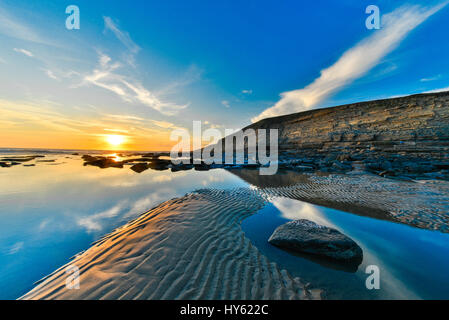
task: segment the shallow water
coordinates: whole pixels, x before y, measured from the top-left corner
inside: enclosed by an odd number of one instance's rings
[[[299,201],[286,198],[274,198],[271,203],[254,215],[243,221],[242,226],[245,233],[261,252],[287,270],[294,276],[298,276],[305,282],[310,282],[314,288],[325,288],[325,297],[331,299],[449,299],[449,234],[415,228],[402,224],[360,216]],[[296,219],[307,219],[338,230],[356,241],[363,251],[363,261],[356,272],[341,271],[341,266],[314,262],[307,258],[296,256],[270,245],[267,240],[277,226]],[[380,290],[368,290],[364,284],[369,274],[364,272],[369,264],[379,266],[380,276]]]
[[[88,248],[92,242],[160,203],[201,188],[228,189],[238,187],[249,187],[248,183],[227,171],[219,169],[202,172],[193,170],[176,172],[148,170],[138,175],[127,167],[102,169],[90,166],[84,167],[82,159],[69,153],[47,153],[44,159],[56,162],[26,162],[35,163],[35,167],[16,166],[9,168],[0,168],[0,261],[0,299],[14,299],[29,291],[35,282],[67,262],[74,255]],[[352,214],[282,197],[275,197],[265,208],[243,221],[242,227],[246,235],[265,256],[305,282],[310,282],[312,288],[324,288],[326,298],[336,299],[421,298],[449,299],[449,234],[420,229],[397,223]],[[267,240],[276,227],[290,220],[305,218],[337,229],[355,240],[363,249],[364,259],[356,272],[349,272],[344,268],[308,257],[296,256],[269,245]],[[381,290],[367,290],[365,286],[367,275],[364,271],[367,265],[377,265],[380,269]],[[23,154],[39,154],[27,151]],[[3,155],[11,156],[9,152]]]
[[[244,181],[220,169],[203,172],[193,170],[176,172],[148,170],[139,174],[132,171],[126,165],[123,169],[115,168],[101,169],[97,167],[88,166],[84,167],[80,156],[73,156],[69,154],[47,154],[45,158],[35,160],[57,160],[53,163],[31,161],[24,164],[36,163],[36,167],[25,167],[21,165],[0,169],[0,299],[16,299],[31,289],[34,283],[64,264],[74,255],[88,248],[92,242],[162,202],[201,188],[217,188],[222,189],[248,185]],[[13,155],[10,153],[0,153],[0,157]],[[41,154],[34,152],[23,152],[19,154]]]

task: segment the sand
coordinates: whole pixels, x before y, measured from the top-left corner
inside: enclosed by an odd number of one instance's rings
[[[103,238],[83,253],[77,256],[68,264],[62,267],[47,277],[21,299],[315,299],[320,298],[321,290],[311,289],[298,278],[291,277],[286,270],[282,270],[274,263],[267,260],[245,236],[240,226],[242,220],[261,209],[266,201],[255,190],[245,189],[237,189],[232,191],[214,190],[200,190],[182,197],[165,202]],[[70,265],[77,266],[80,270],[80,286],[78,290],[65,288],[66,277],[65,268]]]
[[[412,182],[393,180],[370,175],[297,175],[290,173],[283,177],[293,184],[285,186],[275,186],[265,183],[255,170],[239,171],[240,176],[259,188],[242,188],[231,190],[203,189],[163,203],[101,239],[71,261],[38,283],[36,287],[21,298],[26,299],[317,299],[323,297],[323,291],[292,276],[262,255],[245,236],[241,228],[241,221],[260,210],[271,197],[285,197],[306,201],[379,219],[383,219],[441,232],[449,232],[449,182],[435,180]],[[68,276],[64,269],[71,264],[80,268],[80,290],[66,289],[65,283]],[[280,174],[277,179],[283,179]]]
[[[290,171],[274,176],[275,179],[270,179],[270,176],[259,176],[255,170],[231,170],[231,172],[253,185],[259,188],[261,193],[266,197],[285,197],[308,202],[364,216],[406,224],[415,227],[449,233],[449,182],[442,180],[430,180],[408,181],[389,179],[370,174],[327,174],[323,175],[311,174],[306,174]]]

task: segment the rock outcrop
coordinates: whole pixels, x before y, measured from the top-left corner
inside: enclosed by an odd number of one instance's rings
[[[363,251],[354,241],[337,230],[320,225],[305,219],[300,219],[283,224],[276,229],[268,240],[270,244],[293,251],[315,255],[341,261],[357,261],[359,265],[363,259]]]
[[[397,98],[357,103],[303,112],[261,120],[243,129],[278,129],[280,158],[282,165],[300,170],[312,168],[330,172],[370,171],[383,176],[398,176],[414,178],[419,177],[449,179],[449,92],[413,95]]]

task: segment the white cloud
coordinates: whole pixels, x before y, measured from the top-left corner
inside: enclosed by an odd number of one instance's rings
[[[121,129],[106,129],[108,128],[104,129],[104,131],[112,132],[125,133],[129,133],[129,130]]]
[[[102,67],[107,67],[108,64],[111,60],[112,59],[108,56],[104,54],[100,53],[99,54],[99,62]]]
[[[172,123],[164,121],[150,120],[153,124],[161,128],[162,128],[166,129],[175,127],[176,126]]]
[[[128,122],[134,124],[139,123],[145,120],[145,119],[140,117],[129,115],[121,115],[109,114],[105,116],[107,117],[106,118],[114,119],[113,120],[121,122]]]
[[[24,23],[6,11],[4,8],[0,7],[0,34],[2,34],[12,38],[43,44],[51,44],[50,42],[43,38],[37,33],[36,33],[34,28],[28,26]]]
[[[245,89],[245,90],[240,91],[244,94],[251,95],[253,92],[253,90],[249,89],[250,90]]]
[[[29,57],[33,57],[34,56],[33,53],[27,50],[20,48],[14,48],[13,50],[16,52],[21,53]]]
[[[447,1],[439,5],[431,7],[411,6],[403,6],[388,14],[382,15],[382,29],[374,31],[372,35],[366,38],[348,50],[331,66],[322,70],[320,76],[303,89],[296,90],[282,93],[281,98],[274,106],[267,109],[257,116],[251,119],[254,123],[264,118],[304,111],[313,108],[320,102],[362,76],[379,63],[382,58],[395,49],[404,38],[414,29],[432,15],[445,6]]]
[[[445,87],[443,88],[434,89],[432,90],[424,92],[426,93],[435,93],[449,91],[449,87]]]
[[[231,107],[230,106],[230,105],[229,101],[225,100],[221,101],[222,105],[226,107],[227,108]]]
[[[426,82],[433,81],[437,80],[441,78],[441,74],[437,75],[433,77],[425,78],[420,79],[421,82]]]
[[[135,54],[141,49],[138,45],[133,42],[128,32],[120,30],[110,17],[104,16],[106,17],[103,17],[105,25],[105,30],[109,30],[113,32],[113,33],[117,38],[123,44],[131,51],[131,53]]]
[[[91,74],[85,76],[82,84],[92,84],[112,92],[119,96],[125,101],[131,103],[140,103],[157,111],[165,115],[175,115],[178,111],[187,107],[189,105],[180,105],[160,100],[154,93],[148,90],[140,83],[115,72],[122,66],[120,63],[113,63],[111,58],[103,53],[99,53],[99,64],[98,68],[94,69]]]
[[[47,69],[43,69],[43,70],[48,77],[55,80],[59,81],[60,79],[54,74],[52,70]]]
[[[6,253],[8,255],[12,255],[17,253],[21,250],[22,250],[24,246],[24,242],[22,241],[16,243],[9,248]]]
[[[114,206],[102,212],[94,214],[90,216],[83,217],[78,219],[77,222],[78,225],[85,228],[89,232],[102,230],[103,226],[102,221],[113,218],[117,216],[127,205],[127,200],[123,200],[118,203]]]

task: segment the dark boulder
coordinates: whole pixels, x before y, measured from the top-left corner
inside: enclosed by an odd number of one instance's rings
[[[162,171],[166,170],[171,167],[171,161],[169,160],[160,159],[156,158],[157,159],[153,159],[150,163],[148,163],[149,168],[154,169],[152,170]]]
[[[296,252],[305,253],[328,258],[333,260],[342,261],[358,261],[359,264],[363,259],[363,250],[351,239],[335,229],[320,225],[308,220],[300,219],[283,224],[276,229],[268,240],[269,243],[278,247]]]
[[[137,173],[140,173],[148,169],[149,167],[147,163],[137,163],[130,167],[130,169]]]
[[[96,159],[96,160],[84,162],[84,166],[90,165],[88,166],[96,166],[103,169],[106,168],[112,167],[117,168],[123,168],[123,162],[117,162],[112,159],[103,157],[94,158]]]
[[[99,159],[98,158],[90,155],[83,155],[82,158],[84,160],[88,162],[94,161]]]

